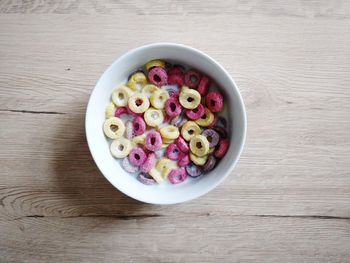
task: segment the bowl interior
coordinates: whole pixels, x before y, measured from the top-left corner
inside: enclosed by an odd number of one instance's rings
[[[216,62],[208,56],[197,50],[183,45],[162,43],[164,44],[153,44],[135,49],[125,54],[116,61],[106,70],[97,83],[91,95],[88,106],[86,116],[86,134],[90,150],[95,161],[100,170],[107,179],[118,189],[129,196],[140,201],[157,204],[169,204],[183,202],[200,196],[208,192],[216,186],[231,172],[239,157],[245,140],[246,120],[244,106],[242,99],[234,82],[226,71]],[[113,158],[109,150],[109,144],[102,130],[102,125],[105,119],[105,109],[109,102],[112,89],[116,86],[125,82],[130,72],[143,65],[148,61],[156,58],[177,61],[201,71],[211,77],[224,95],[226,105],[228,112],[229,135],[230,145],[229,150],[226,155],[215,169],[204,176],[191,180],[185,180],[183,184],[173,185],[168,184],[149,186],[144,185],[139,182],[132,176],[121,168],[120,163]]]

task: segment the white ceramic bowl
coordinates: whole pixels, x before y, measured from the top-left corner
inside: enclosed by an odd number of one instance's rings
[[[165,43],[156,43],[137,48],[128,52],[115,61],[103,74],[98,81],[92,93],[88,104],[85,123],[86,127],[86,135],[90,151],[97,166],[110,183],[126,195],[143,202],[155,204],[174,204],[194,199],[207,193],[218,185],[231,173],[239,158],[244,144],[246,132],[246,115],[243,100],[235,83],[227,71],[216,61],[199,50],[181,44]],[[227,153],[214,170],[199,178],[193,179],[186,179],[183,183],[175,185],[168,184],[148,186],[141,183],[133,176],[124,171],[118,161],[111,156],[109,149],[109,144],[103,133],[102,127],[105,117],[105,109],[109,102],[112,89],[117,85],[126,81],[128,74],[150,60],[157,58],[167,59],[179,62],[194,68],[208,75],[216,82],[224,96],[228,109],[229,114],[228,118],[230,146]]]

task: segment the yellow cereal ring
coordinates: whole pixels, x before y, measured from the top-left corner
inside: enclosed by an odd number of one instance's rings
[[[169,145],[169,144],[162,143],[161,147],[159,148],[163,149],[167,148]]]
[[[181,128],[181,134],[183,138],[187,141],[190,141],[193,136],[201,134],[201,130],[199,126],[193,121],[187,121]]]
[[[144,73],[140,72],[136,72],[130,77],[128,81],[127,86],[133,90],[137,90],[138,88],[138,84],[142,86],[142,87],[147,84],[147,79]]]
[[[181,87],[181,90],[188,90],[189,88],[189,87],[184,85],[184,86]]]
[[[162,142],[165,144],[167,144],[174,143],[174,139],[172,139],[162,138]]]
[[[169,160],[171,159],[165,158],[161,158],[157,163],[155,167],[161,174],[163,178],[166,178],[172,169],[178,168],[177,167],[176,162]]]
[[[160,133],[163,138],[165,139],[169,139],[173,140],[179,137],[179,132],[178,127],[172,125],[168,125],[160,129]]]
[[[182,89],[179,96],[179,101],[182,106],[187,109],[193,109],[197,108],[200,103],[201,99],[201,96],[199,92],[193,89]]]
[[[113,90],[112,95],[112,101],[119,107],[123,107],[127,105],[128,104],[128,100],[129,98],[132,94],[133,93],[131,89],[124,85],[121,85]]]
[[[149,108],[144,114],[144,119],[148,126],[155,127],[161,124],[164,120],[164,116],[162,111],[153,108]]]
[[[159,171],[154,167],[149,171],[149,175],[158,183],[162,183],[164,180],[164,179]]]
[[[150,97],[150,101],[153,107],[157,109],[163,109],[165,105],[165,102],[169,99],[169,95],[167,91],[163,89],[158,88],[158,90],[153,93]]]
[[[193,163],[197,165],[202,166],[206,163],[208,156],[209,155],[206,155],[201,157],[197,156],[191,152],[190,153],[190,159]]]
[[[128,156],[132,148],[131,142],[127,139],[123,137],[120,137],[113,141],[110,147],[110,150],[112,154],[115,158],[123,158],[127,156]]]
[[[148,84],[144,86],[141,92],[141,93],[145,94],[148,98],[152,97],[150,96],[153,95],[155,91],[157,91],[159,88],[156,86],[152,84]]]
[[[146,134],[141,134],[143,135],[135,136],[132,140],[132,144],[133,146],[137,146],[139,144],[144,145],[145,143]]]
[[[205,108],[205,114],[200,118],[195,121],[197,124],[203,127],[206,127],[211,125],[214,120],[214,114],[207,108]]]
[[[190,141],[190,148],[192,152],[193,153],[198,156],[201,157],[208,154],[209,148],[209,142],[205,136],[201,135],[196,135],[192,137]]]
[[[208,154],[210,154],[214,152],[215,150],[215,148],[213,147],[211,148],[209,148]]]
[[[145,94],[139,93],[135,93],[130,97],[128,101],[128,105],[131,110],[136,113],[142,113],[146,111],[149,107],[150,105],[149,100]]]
[[[112,117],[104,121],[103,128],[104,132],[106,136],[112,139],[116,139],[123,136],[123,135],[125,131],[125,126],[122,120],[116,117]]]
[[[155,67],[158,67],[165,68],[165,62],[163,60],[155,59],[157,60],[152,60],[147,63],[146,65],[146,69],[148,72],[151,68]]]
[[[114,115],[116,108],[114,103],[112,102],[106,107],[105,114],[106,119],[108,119],[112,117],[114,117]]]

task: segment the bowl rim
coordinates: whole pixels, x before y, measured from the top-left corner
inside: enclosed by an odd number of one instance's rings
[[[144,203],[160,205],[168,205],[186,202],[200,197],[210,192],[225,180],[232,172],[241,156],[246,141],[247,121],[247,116],[244,102],[241,94],[234,80],[225,68],[217,61],[205,53],[197,49],[190,46],[178,43],[168,42],[157,42],[140,46],[132,49],[124,53],[112,62],[113,63],[109,66],[104,71],[98,79],[90,94],[85,114],[85,135],[89,150],[94,162],[102,174],[114,187],[127,196]],[[89,110],[92,106],[92,97],[98,85],[105,73],[115,66],[121,60],[132,53],[151,48],[158,48],[156,47],[183,48],[195,53],[197,55],[202,56],[209,61],[215,66],[219,68],[228,78],[231,83],[232,88],[236,89],[240,106],[242,110],[243,121],[242,134],[242,139],[239,146],[238,153],[235,157],[233,163],[229,166],[227,171],[223,176],[208,187],[194,195],[186,199],[186,198],[172,202],[151,202],[142,197],[130,194],[123,190],[118,185],[113,182],[103,173],[103,169],[101,169],[100,164],[96,161],[95,154],[92,150],[90,143],[92,139],[89,135],[88,128],[88,114]]]

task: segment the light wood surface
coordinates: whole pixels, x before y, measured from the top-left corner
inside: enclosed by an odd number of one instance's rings
[[[350,262],[350,1],[344,1],[134,1],[83,1],[73,0],[29,1],[1,0],[0,6],[0,262]],[[193,46],[216,58],[234,77],[245,100],[248,117],[248,135],[244,152],[234,172],[224,183],[202,198],[178,205],[166,206],[146,205],[130,199],[113,188],[98,171],[88,151],[84,133],[84,114],[89,95],[96,81],[109,64],[130,48],[157,41],[179,42]]]

